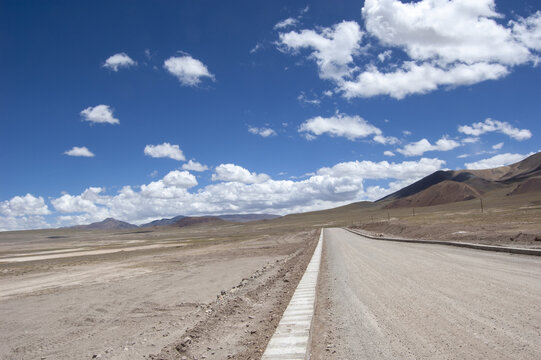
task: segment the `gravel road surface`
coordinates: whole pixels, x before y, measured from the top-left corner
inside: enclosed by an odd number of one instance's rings
[[[541,359],[541,258],[532,256],[505,254],[435,245],[407,244],[367,239],[340,229],[326,229],[311,349],[313,359]]]

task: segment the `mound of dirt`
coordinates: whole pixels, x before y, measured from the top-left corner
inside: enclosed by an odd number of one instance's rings
[[[541,191],[541,178],[537,177],[539,178],[533,178],[529,179],[524,182],[518,184],[508,195],[515,195],[533,192]]]
[[[419,207],[437,205],[461,201],[470,200],[478,197],[482,194],[478,190],[467,184],[448,180],[444,180],[420,192],[404,198],[398,199],[389,204],[384,208]]]

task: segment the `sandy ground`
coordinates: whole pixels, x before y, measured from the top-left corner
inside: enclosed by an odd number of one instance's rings
[[[152,244],[141,235],[141,240],[106,241],[102,239],[81,241],[56,237],[47,240],[27,239],[19,244],[14,240],[3,238],[0,246],[0,359],[140,359],[155,354],[154,358],[181,358],[187,353],[219,359],[229,356],[240,359],[251,357],[264,347],[273,330],[273,319],[279,317],[281,307],[286,305],[318,238],[314,230],[290,234],[263,236],[241,241],[226,241],[190,244],[167,241]],[[175,350],[187,336],[191,336],[189,352]],[[215,351],[208,350],[211,343]],[[20,259],[14,263],[8,259]],[[61,258],[56,255],[71,255]]]
[[[472,224],[468,223],[438,222],[424,222],[422,223],[391,218],[390,221],[368,222],[353,226],[351,228],[362,230],[370,233],[375,236],[382,235],[389,235],[393,237],[412,239],[457,241],[492,245],[533,248],[541,249],[541,223],[535,218],[532,223],[522,223],[518,222],[514,223],[503,221],[495,224],[491,223],[482,223]]]
[[[434,245],[410,244],[369,240],[340,229],[326,229],[325,234],[323,260],[319,284],[312,340],[312,359],[541,359],[541,259],[533,256],[504,254]]]

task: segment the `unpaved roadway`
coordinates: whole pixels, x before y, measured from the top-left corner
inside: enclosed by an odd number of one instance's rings
[[[435,245],[408,244],[368,239],[340,229],[326,229],[311,349],[312,359],[541,359],[541,257],[505,254]]]
[[[21,239],[19,244],[15,241],[0,241],[0,360],[53,359],[181,359],[185,356],[198,359],[255,358],[262,352],[312,254],[318,235],[315,230],[257,237],[241,241],[221,241],[187,245],[182,240],[174,242],[177,246],[152,244],[152,236],[167,232],[164,236],[175,235],[174,228],[139,234],[148,238],[143,246],[126,247],[130,244],[138,244],[127,239],[122,242],[114,239],[114,232],[90,233],[83,239],[72,239],[24,241],[28,233],[16,233]],[[115,246],[101,239],[98,235],[111,236]],[[189,346],[179,346],[186,337],[190,338]],[[67,257],[50,256],[59,254],[71,254]],[[139,235],[129,232],[126,237]],[[16,258],[20,261],[1,261]]]

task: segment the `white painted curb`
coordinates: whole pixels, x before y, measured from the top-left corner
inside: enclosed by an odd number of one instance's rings
[[[269,342],[261,360],[305,360],[307,357],[312,319],[314,312],[317,281],[320,266],[323,236],[324,229],[321,229],[320,238],[310,262],[290,302],[283,315],[273,336]]]

